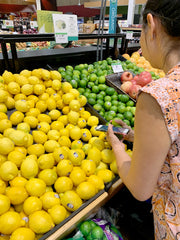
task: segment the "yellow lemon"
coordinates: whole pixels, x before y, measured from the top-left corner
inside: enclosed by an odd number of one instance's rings
[[[54,151],[55,149],[61,146],[59,144],[57,141],[53,140],[47,140],[44,145],[45,151],[49,153],[55,152]]]
[[[70,89],[69,93],[72,93],[76,99],[77,98],[78,98],[80,94],[78,90],[73,88],[71,89]]]
[[[6,182],[1,179],[0,180],[0,194],[4,194],[6,189]]]
[[[92,127],[93,126],[97,126],[99,124],[99,120],[98,117],[94,116],[90,116],[87,121],[87,124]]]
[[[18,94],[19,92],[20,94],[20,87],[18,83],[16,82],[10,82],[9,84],[8,82],[7,88],[8,92],[14,95]]]
[[[42,202],[43,209],[46,210],[50,209],[51,208],[55,205],[60,204],[60,199],[58,194],[54,192],[45,192],[40,198]]]
[[[49,130],[47,134],[47,138],[50,140],[56,140],[57,141],[59,139],[60,135],[59,131],[55,130]]]
[[[48,86],[52,86],[52,80],[48,81],[48,85],[46,81],[44,85],[46,86],[46,94],[47,92],[49,94],[49,96],[54,94],[57,92],[51,87],[47,87]]]
[[[68,114],[67,116],[68,120],[68,122],[74,125],[76,125],[78,121],[79,117],[79,113],[75,111],[73,111],[71,110]]]
[[[41,144],[34,144],[30,146],[29,146],[27,150],[28,154],[32,155],[36,155],[37,157],[43,154],[44,154],[45,150],[44,146]]]
[[[52,82],[52,88],[56,91],[57,91],[61,89],[61,81],[60,81],[56,79],[55,78]]]
[[[34,240],[35,238],[35,234],[31,229],[23,227],[17,229],[12,233],[11,238],[11,240]]]
[[[80,95],[77,99],[79,102],[81,107],[85,106],[87,102],[87,98],[83,95]]]
[[[101,161],[100,162],[99,164],[96,168],[96,174],[99,170],[104,169],[108,169],[108,164]]]
[[[25,156],[27,153],[27,149],[25,147],[21,147],[17,146],[13,149],[16,150],[24,154]]]
[[[38,173],[38,169],[39,171],[38,165],[35,159],[27,157],[22,163],[20,169],[21,174],[24,178],[29,179],[35,177]]]
[[[110,169],[113,173],[118,174],[118,170],[116,160],[113,160],[110,164]]]
[[[77,126],[75,126],[71,128],[69,132],[70,136],[72,140],[79,140],[81,138],[82,134],[81,129]]]
[[[42,179],[46,184],[48,186],[50,186],[54,184],[57,179],[57,174],[55,170],[53,169],[43,169],[45,170],[40,171],[38,175],[38,178]]]
[[[38,77],[36,76],[32,76],[28,77],[28,82],[33,85],[38,84],[40,81]]]
[[[34,142],[34,143],[43,144],[47,141],[47,136],[43,131],[39,131],[36,130],[32,131],[32,134]]]
[[[70,110],[69,106],[64,106],[62,109],[62,113],[65,115],[67,115],[68,114]]]
[[[83,118],[79,118],[77,124],[81,129],[85,128],[86,126],[86,120]]]
[[[24,118],[24,114],[23,113],[19,111],[16,111],[12,113],[10,117],[11,118],[9,118],[13,125],[16,125],[22,122]]]
[[[113,172],[111,170],[107,169],[102,169],[97,172],[97,176],[99,176],[104,182],[105,183],[111,182],[114,178],[115,176]]]
[[[56,110],[56,101],[51,97],[49,98],[48,98],[46,102],[47,104],[47,109],[50,111],[54,110],[55,108]]]
[[[36,108],[31,108],[26,114],[26,116],[31,116],[36,117],[40,114],[40,110]]]
[[[84,170],[82,168],[78,167],[74,167],[70,174],[70,176],[69,176],[72,181],[74,185],[74,186],[78,186],[80,183],[85,181],[86,179],[86,174]]]
[[[83,160],[81,164],[81,168],[83,169],[86,174],[86,176],[89,176],[95,173],[96,167],[96,165],[94,161],[92,160],[84,159],[86,160]]]
[[[66,193],[61,193],[60,195],[61,203],[65,208],[71,212],[73,212],[77,210],[82,204],[83,203],[81,199],[75,191],[71,190],[69,191],[64,192]]]
[[[46,81],[50,79],[51,75],[49,71],[45,69],[42,69],[41,74],[42,79]]]
[[[40,131],[46,133],[50,130],[50,125],[46,122],[40,122],[39,124],[38,122],[37,129]]]
[[[4,103],[7,99],[8,98],[8,94],[7,91],[3,90],[4,89],[0,89],[0,103]]]
[[[115,161],[115,156],[112,150],[108,149],[103,149],[101,152],[101,159],[104,163],[108,163],[109,165],[114,159]]]
[[[99,134],[99,139],[103,141],[103,142],[106,141],[107,141],[107,133],[103,132]]]
[[[14,75],[10,72],[6,70],[5,70],[3,74],[2,75],[4,81],[7,85],[9,82],[13,82],[15,80]]]
[[[30,196],[32,197],[28,197],[24,202],[23,205],[23,209],[24,213],[28,215],[28,216],[34,212],[38,211],[42,209],[42,201],[40,200],[41,199],[35,196]]]
[[[58,119],[58,121],[62,122],[65,126],[68,122],[68,116],[66,115],[61,115]]]
[[[57,109],[61,110],[61,108],[62,110],[65,105],[62,99],[58,99],[60,100],[57,100],[56,105]]]
[[[45,86],[42,84],[35,84],[33,90],[33,91],[35,95],[40,95],[44,93],[45,91]]]
[[[24,122],[28,124],[30,124],[28,125],[32,128],[36,128],[38,124],[38,119],[36,117],[32,116],[27,116],[24,118]]]
[[[25,225],[25,221],[21,219],[20,214],[14,211],[7,211],[7,212],[1,215],[0,218],[0,232],[3,234],[10,234],[16,230],[18,228]]]
[[[36,76],[37,78],[41,79],[42,69],[40,68],[38,69],[33,69],[31,73],[32,76]]]
[[[10,199],[6,196],[2,194],[0,194],[0,215],[1,215],[8,211],[10,207]]]
[[[77,113],[79,111],[81,106],[78,100],[74,99],[70,101],[69,106],[72,111],[76,111]]]
[[[43,234],[47,232],[53,228],[54,226],[54,224],[50,215],[46,212],[42,210],[41,211],[37,211],[33,213],[29,216],[29,228],[34,232],[37,234]]]
[[[56,192],[61,193],[65,192],[72,189],[73,188],[73,184],[72,180],[68,177],[64,176],[57,178],[56,183],[55,181],[54,187],[56,191]]]
[[[25,146],[23,145],[27,144],[28,140],[28,136],[27,136],[28,134],[23,131],[19,130],[15,130],[15,131],[10,132],[9,137],[14,143],[16,146]]]
[[[62,82],[62,84],[61,88],[64,93],[68,93],[70,90],[71,88],[72,90],[72,85],[68,82]]]
[[[9,154],[14,148],[14,144],[13,141],[8,138],[4,137],[2,138],[0,138],[0,154],[5,155]]]
[[[0,112],[7,113],[7,108],[6,104],[2,103],[0,103]]]
[[[37,102],[35,106],[38,110],[39,109],[40,112],[45,112],[47,109],[47,105],[46,101],[41,100],[37,101]]]
[[[27,101],[23,99],[24,100],[19,100],[15,101],[15,107],[17,111],[24,112],[28,112],[30,108],[28,101]]]
[[[2,119],[1,121],[0,119],[0,132],[3,132],[5,129],[13,127],[12,126],[12,124],[10,120],[6,119]]]
[[[70,141],[69,137],[65,136],[60,136],[59,140],[58,141],[59,145],[61,146],[65,146],[70,147],[71,145],[71,139]]]
[[[8,128],[4,130],[3,135],[5,137],[9,137],[9,135],[12,131],[16,131],[15,130],[14,128]]]
[[[57,79],[61,81],[61,77],[62,78],[60,73],[58,71],[54,70],[52,70],[51,72],[50,70],[51,78],[52,79],[54,79],[52,80]]]
[[[3,163],[2,164],[0,167],[0,175],[2,179],[2,180],[6,181],[10,181],[11,180],[15,177],[16,177],[18,173],[18,169],[16,165],[14,165],[16,164],[10,161],[7,161]]]
[[[17,130],[20,130],[25,132],[28,133],[30,132],[30,125],[28,123],[24,122],[20,123],[17,125]]]
[[[33,85],[28,83],[26,84],[24,84],[21,88],[21,93],[22,93],[27,96],[33,94]]]
[[[75,98],[73,94],[68,92],[69,93],[65,93],[62,97],[62,99],[65,105],[69,105],[72,100],[74,100],[74,98]]]
[[[57,102],[59,100],[61,100],[61,95],[59,93],[55,93],[50,96],[51,97]]]
[[[15,94],[14,99],[15,101],[22,100],[26,100],[26,95],[25,95],[21,93],[20,93],[16,95]]]
[[[93,146],[91,144],[87,143],[88,144],[84,144],[82,147],[82,149],[87,156],[89,149]]]
[[[69,159],[72,163],[73,165],[77,166],[81,165],[81,163],[83,159],[82,155],[80,154],[81,153],[76,150],[78,149],[70,149],[69,153],[68,154]]]
[[[83,128],[85,129],[81,129],[81,138],[84,142],[88,142],[92,137],[92,135],[90,131],[88,130],[90,129]]]
[[[48,114],[50,116],[51,120],[56,120],[60,117],[61,113],[59,110],[55,109],[51,110]]]
[[[94,126],[93,125],[90,129],[90,133],[91,132],[93,136],[98,136],[99,137],[102,132],[97,130],[96,129],[97,125]]]
[[[59,131],[64,128],[64,124],[62,122],[58,121],[53,121],[50,126],[51,129],[54,130],[58,130]]]
[[[30,71],[26,69],[25,69],[21,71],[20,74],[21,75],[27,77],[27,78],[31,76],[31,71]]]
[[[0,120],[4,119],[8,119],[7,113],[6,115],[4,112],[0,112]]]
[[[45,169],[52,168],[54,165],[54,158],[52,154],[42,154],[38,159],[38,165],[40,169]]]
[[[69,129],[68,128],[64,128],[59,130],[60,136],[65,136],[69,137]]]
[[[80,114],[80,116],[86,120],[87,122],[88,120],[91,115],[88,111],[82,111]]]
[[[56,225],[62,222],[67,216],[67,211],[64,206],[63,206],[59,204],[55,205],[52,208],[48,209],[48,213],[49,213],[55,225],[56,223]]]
[[[96,187],[98,191],[104,189],[105,186],[103,181],[102,178],[98,177],[100,176],[94,175],[90,175],[87,180],[87,181],[92,183]]]
[[[24,187],[27,182],[27,179],[23,177],[19,176],[18,176],[13,179],[14,180],[9,181],[11,187],[15,187],[19,186],[20,187]]]
[[[81,149],[83,145],[82,141],[80,140],[74,140],[71,144],[71,149]]]
[[[22,162],[25,158],[26,156],[22,153],[16,150],[11,151],[8,155],[7,159],[9,160],[7,161],[10,161],[16,164],[17,167],[21,167],[20,166]]]
[[[44,194],[46,190],[46,186],[45,182],[41,179],[36,178],[32,178],[26,183],[25,187],[27,191],[30,196],[35,196],[39,197],[43,195]]]
[[[16,205],[23,203],[24,201],[28,196],[28,194],[25,188],[20,186],[17,186],[13,187],[8,187],[6,190],[6,194],[7,196],[10,200],[11,204]]]
[[[92,147],[96,147],[101,151],[104,149],[105,145],[104,146],[104,141],[98,138],[96,139],[92,142]]]
[[[76,191],[77,193],[81,199],[87,200],[93,197],[94,195],[95,197],[96,191],[97,193],[95,185],[90,182],[86,181],[81,183],[77,186]]]
[[[14,98],[8,96],[5,102],[6,107],[9,109],[14,109],[15,107],[15,102]]]
[[[56,162],[58,163],[63,160],[68,158],[68,153],[61,147],[59,147],[55,149],[53,153],[53,156]]]
[[[32,145],[33,143],[33,136],[32,135],[27,133],[28,140],[27,141],[24,145],[25,149],[26,148]]]
[[[39,95],[38,99],[41,100],[45,101],[49,98],[49,94],[45,92],[41,95]]]
[[[57,171],[58,176],[62,177],[63,176],[69,176],[73,168],[73,165],[71,161],[69,160],[63,159],[65,160],[62,160],[58,163],[56,171]]]
[[[93,160],[96,164],[96,166],[98,166],[101,160],[101,152],[98,148],[94,147],[93,147],[89,149],[87,159]]]
[[[18,74],[14,74],[15,80],[20,86],[22,86],[29,83],[28,78],[22,75]]]

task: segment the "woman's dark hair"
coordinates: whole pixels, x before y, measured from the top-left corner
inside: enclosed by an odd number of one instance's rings
[[[143,13],[143,23],[145,27],[147,24],[147,14],[150,13],[154,16],[158,17],[160,20],[167,34],[174,37],[180,37],[180,0],[148,0],[145,6]]]

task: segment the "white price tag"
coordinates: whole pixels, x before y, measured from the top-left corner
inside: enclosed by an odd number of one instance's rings
[[[123,72],[124,71],[121,64],[119,63],[113,63],[115,64],[111,64],[114,74],[115,73]]]
[[[133,32],[131,31],[127,31],[126,34],[126,39],[133,39]]]
[[[67,34],[57,33],[55,35],[55,39],[56,43],[68,43],[68,35]]]

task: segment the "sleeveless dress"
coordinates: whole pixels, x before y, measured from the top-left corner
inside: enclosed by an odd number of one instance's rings
[[[155,232],[155,239],[158,240],[166,239],[169,240],[173,239],[180,240],[180,64],[171,69],[164,78],[152,81],[152,82],[141,89],[141,92],[145,92],[149,94],[156,99],[162,110],[167,128],[171,139],[171,146],[165,161],[162,168],[157,184],[155,191],[152,197],[152,204],[154,220]]]

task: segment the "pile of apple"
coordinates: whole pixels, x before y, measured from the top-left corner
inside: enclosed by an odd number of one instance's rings
[[[121,90],[128,94],[128,95],[134,99],[136,99],[138,92],[141,87],[143,87],[152,81],[152,77],[150,73],[146,71],[141,72],[140,74],[136,75],[133,78],[133,74],[130,72],[127,71],[123,72],[120,78],[121,84]]]

